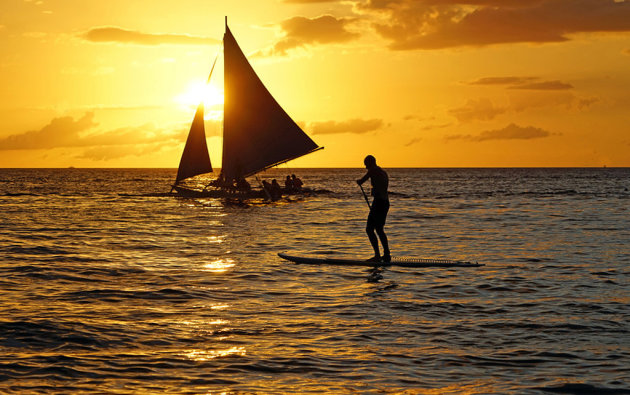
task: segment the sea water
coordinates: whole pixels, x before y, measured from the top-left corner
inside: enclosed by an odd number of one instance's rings
[[[266,204],[242,204],[214,199],[191,199],[168,196],[175,169],[0,169],[0,392],[7,393],[399,393],[415,394],[504,393],[630,393],[630,169],[390,169],[391,207],[386,228],[394,257],[463,259],[486,264],[478,268],[385,268],[381,280],[373,281],[368,268],[297,265],[281,260],[276,253],[367,258],[373,254],[364,231],[367,206],[355,181],[365,173],[363,169],[278,169],[263,174],[261,178],[282,180],[294,172],[310,187],[329,192]]]

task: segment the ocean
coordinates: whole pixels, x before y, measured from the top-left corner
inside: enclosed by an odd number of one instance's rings
[[[355,181],[364,174],[364,169],[291,169],[284,167],[263,173],[262,178],[283,180],[291,172],[301,177],[307,186],[328,192],[266,204],[240,204],[213,199],[190,199],[167,196],[176,169],[0,169],[0,393],[213,394],[217,393],[504,394],[589,393],[630,394],[630,168],[510,169],[389,169],[391,206],[386,227],[393,257],[462,259],[486,264],[477,268],[384,268],[379,281],[372,281],[367,267],[296,265],[280,259],[276,253],[341,257],[370,257],[372,252],[364,230],[367,206]]]

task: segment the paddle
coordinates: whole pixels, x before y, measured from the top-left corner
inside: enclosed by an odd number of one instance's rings
[[[364,198],[370,210],[371,210],[371,206],[368,198],[361,184],[358,184],[362,192]]]

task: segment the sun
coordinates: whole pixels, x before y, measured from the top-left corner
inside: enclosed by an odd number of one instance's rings
[[[224,99],[223,92],[213,85],[211,84],[207,84],[203,81],[193,81],[188,86],[186,91],[176,96],[174,100],[181,105],[190,106],[197,106],[202,100],[205,107],[208,108],[212,106],[220,105],[224,103]]]

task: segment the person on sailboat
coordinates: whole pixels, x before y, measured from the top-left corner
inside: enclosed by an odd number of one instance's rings
[[[295,176],[295,174],[292,174],[292,176],[293,186],[295,190],[300,191],[302,188],[303,184],[302,180],[298,177]]]
[[[272,189],[271,185],[268,181],[264,180],[262,180],[262,185],[264,190],[269,197],[271,197],[271,193]]]
[[[237,190],[239,190],[241,192],[247,192],[251,191],[251,186],[247,180],[243,177],[239,177],[241,178],[238,178],[236,184]]]
[[[373,200],[367,220],[366,231],[370,242],[374,250],[374,256],[367,260],[371,262],[391,262],[391,257],[387,237],[384,231],[384,227],[389,208],[388,189],[388,175],[381,167],[377,166],[375,156],[369,155],[365,157],[364,162],[367,172],[362,178],[357,180],[357,184],[361,185],[370,178],[371,183]],[[383,248],[383,256],[380,255],[378,242],[379,238]]]
[[[273,179],[271,185],[271,192],[272,200],[277,200],[281,198],[282,196],[282,190],[276,179]]]
[[[294,184],[292,178],[291,180],[291,176],[287,175],[285,181],[285,189],[288,194],[294,190]]]

